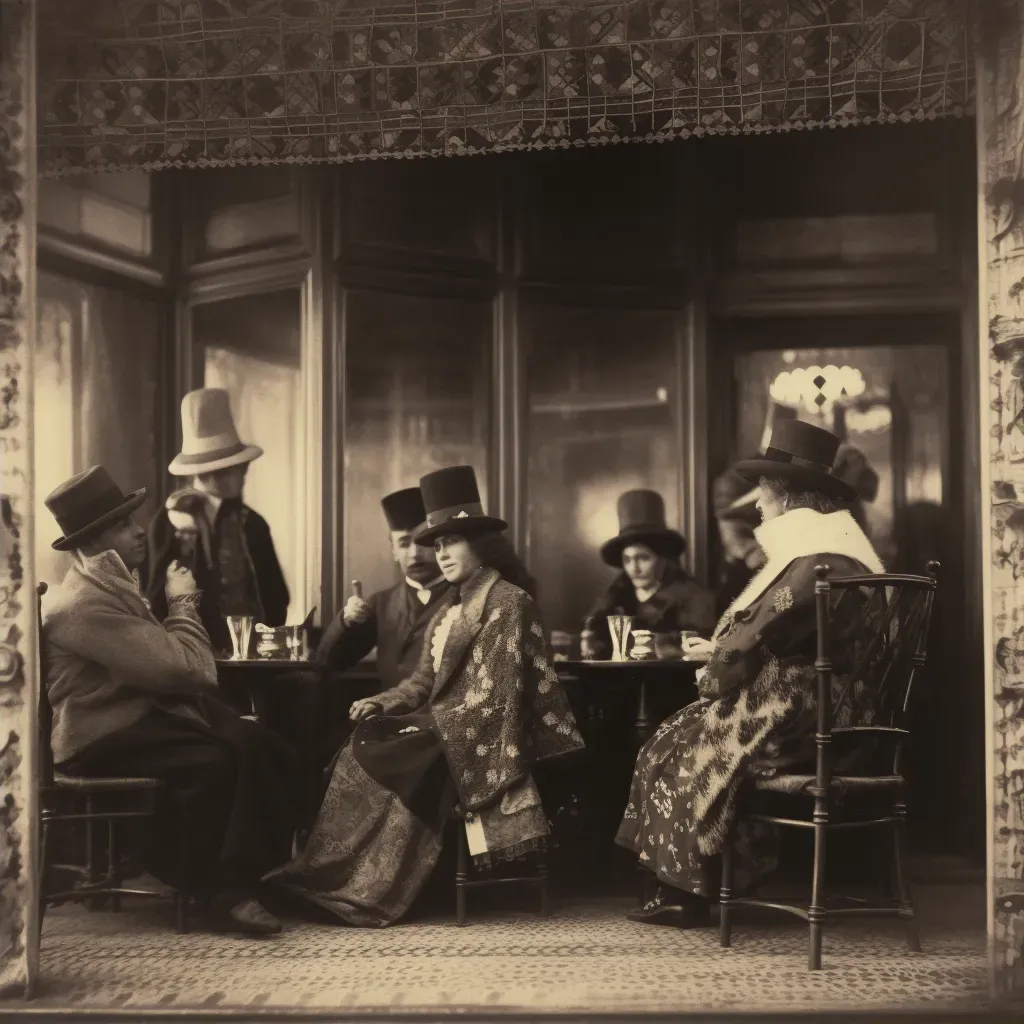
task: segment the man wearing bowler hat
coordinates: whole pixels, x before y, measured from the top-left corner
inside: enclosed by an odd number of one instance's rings
[[[145,532],[130,517],[146,498],[144,488],[125,495],[103,467],[94,467],[59,486],[44,501],[64,533],[52,546],[75,555],[64,581],[47,593],[43,603],[42,640],[46,670],[44,684],[52,712],[51,744],[55,766],[70,775],[154,777],[161,782],[145,863],[151,873],[202,902],[211,912],[216,927],[257,936],[280,931],[280,924],[256,900],[260,878],[290,855],[300,791],[294,753],[280,738],[255,722],[244,720],[217,698],[216,668],[209,640],[198,613],[200,594],[189,570],[173,560],[166,568],[163,582],[164,622],[154,618],[139,588],[136,570],[145,557]]]
[[[323,668],[344,669],[366,657],[376,646],[378,675],[382,689],[390,688],[410,676],[416,667],[427,625],[439,599],[448,588],[431,551],[413,542],[413,534],[424,522],[427,516],[419,487],[411,487],[386,495],[381,503],[389,531],[392,554],[402,578],[390,588],[373,595],[367,601],[355,593],[348,599],[342,611],[327,629],[318,649],[317,660]]]
[[[154,613],[160,619],[166,614],[162,577],[171,561],[180,561],[191,569],[202,593],[198,611],[216,652],[227,652],[232,648],[226,620],[227,616],[250,615],[267,626],[282,626],[286,622],[290,597],[266,520],[243,502],[244,482],[249,465],[264,454],[261,448],[240,440],[230,408],[228,393],[222,389],[208,388],[191,391],[181,402],[183,449],[168,466],[170,473],[187,481],[187,485],[172,494],[149,526],[148,576],[144,585]]]

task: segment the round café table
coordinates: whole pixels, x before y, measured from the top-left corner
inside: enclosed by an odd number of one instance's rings
[[[634,724],[635,734],[641,745],[650,738],[658,724],[651,721],[648,688],[651,683],[662,681],[693,685],[698,664],[679,659],[652,660],[602,661],[557,661],[555,667],[561,677],[579,681],[584,686],[599,686],[603,683],[612,681],[637,687],[637,706]]]

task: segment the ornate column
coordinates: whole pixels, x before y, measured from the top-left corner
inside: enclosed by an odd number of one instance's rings
[[[995,992],[1001,998],[1024,993],[1024,637],[1024,0],[989,0],[977,9],[978,182],[983,200],[979,207],[979,303],[981,315],[983,415],[989,417],[981,436],[988,438],[987,493],[982,493],[984,523],[987,514],[990,528],[982,539],[985,552],[985,626],[992,653],[987,666],[991,792],[989,877],[992,881],[989,928]]]
[[[35,752],[36,687],[32,461],[32,352],[34,340],[35,256],[35,0],[0,0],[0,829],[0,990],[29,990],[34,979],[38,946],[36,939],[36,807],[32,781]]]

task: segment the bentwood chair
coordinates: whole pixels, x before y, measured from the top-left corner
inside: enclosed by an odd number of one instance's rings
[[[930,562],[927,577],[907,575],[869,575],[829,578],[829,566],[816,566],[817,660],[817,721],[813,773],[794,770],[758,778],[756,763],[739,791],[737,819],[723,849],[720,900],[720,943],[723,948],[731,945],[732,908],[738,905],[766,907],[794,914],[809,922],[809,969],[820,970],[825,917],[854,915],[898,917],[904,921],[908,948],[921,951],[907,874],[904,750],[908,738],[907,709],[914,677],[924,662],[939,563]],[[789,902],[733,897],[735,829],[740,820],[812,831],[814,841],[812,887],[809,909]],[[826,908],[825,875],[827,838],[853,830],[876,830],[889,844],[890,877],[882,880],[884,899],[876,904],[841,896],[846,905]],[[843,624],[852,622],[857,635],[836,636]]]
[[[37,588],[37,618],[39,698],[38,702],[39,724],[40,888],[39,926],[41,930],[45,907],[80,901],[93,908],[108,900],[113,911],[120,911],[123,896],[172,898],[175,905],[178,932],[186,932],[186,896],[177,892],[171,894],[143,888],[125,887],[127,868],[120,841],[118,825],[126,821],[153,822],[159,780],[145,777],[77,777],[54,771],[51,745],[52,713],[46,687],[45,646],[42,642],[41,600],[48,585],[41,582]],[[51,843],[56,826],[84,826],[84,863],[52,863]],[[52,887],[48,884],[51,876],[71,876],[70,887]],[[101,869],[96,856],[105,846],[105,867]]]
[[[516,874],[512,875],[496,874],[486,869],[471,869],[466,824],[472,821],[472,814],[467,814],[457,805],[453,811],[457,836],[457,851],[455,885],[456,891],[456,916],[458,926],[467,925],[467,891],[471,889],[514,884],[536,887],[539,891],[540,899],[539,912],[542,917],[550,914],[550,899],[548,881],[547,850],[543,848],[524,855],[522,860],[530,862],[533,872],[525,875]]]

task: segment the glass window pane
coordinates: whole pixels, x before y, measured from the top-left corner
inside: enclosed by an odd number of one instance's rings
[[[360,579],[367,595],[392,584],[396,579],[379,499],[389,492],[416,485],[423,474],[448,465],[467,464],[475,467],[485,507],[487,502],[488,453],[490,434],[489,388],[491,309],[488,302],[399,296],[370,291],[349,293],[346,305],[346,426],[344,503],[346,588],[350,579]]]
[[[669,524],[679,528],[679,454],[676,428],[677,372],[674,313],[611,309],[574,309],[540,305],[528,310],[529,350],[527,360],[529,435],[527,474],[529,567],[538,581],[540,602],[549,628],[577,633],[589,607],[614,574],[599,558],[599,546],[618,532],[616,501],[621,492],[635,488],[651,488],[663,495]]]
[[[150,495],[138,516],[143,523],[157,506],[164,468],[158,465],[156,452],[158,393],[161,371],[161,310],[154,302],[133,294],[85,283],[43,271],[38,276],[38,322],[35,361],[34,399],[36,522],[36,563],[39,580],[58,583],[68,568],[69,556],[51,550],[59,531],[42,501],[62,481],[94,464],[104,464],[124,491],[146,486]]]
[[[301,358],[301,297],[298,288],[201,305],[194,309],[194,340],[203,349],[204,385],[227,389],[240,438],[261,447],[265,454],[251,465],[245,487],[245,502],[268,521],[276,551],[291,594],[288,621],[301,621],[306,614],[305,601],[305,444]]]
[[[39,182],[39,222],[41,226],[55,229],[66,235],[80,236],[100,243],[103,247],[128,252],[137,256],[148,257],[153,254],[151,197],[151,176],[141,171],[115,174],[93,175],[81,179],[43,180]]]

